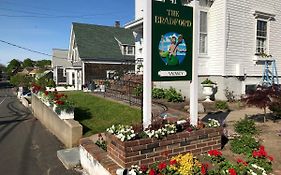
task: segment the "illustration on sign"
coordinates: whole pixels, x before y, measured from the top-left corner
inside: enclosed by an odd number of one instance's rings
[[[182,63],[185,58],[186,54],[186,45],[182,35],[177,33],[171,32],[164,35],[162,35],[161,40],[159,44],[159,53],[162,59],[165,63],[165,64],[169,66],[178,65]]]

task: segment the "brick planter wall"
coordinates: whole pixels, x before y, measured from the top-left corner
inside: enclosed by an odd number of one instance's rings
[[[170,135],[160,140],[153,138],[149,138],[123,142],[113,135],[107,134],[108,147],[107,147],[108,155],[114,160],[121,166],[128,169],[132,165],[151,165],[158,161],[165,161],[176,155],[185,153],[190,152],[196,155],[201,154],[213,149],[221,149],[221,140],[222,128],[205,128],[196,131],[188,132],[182,132]]]

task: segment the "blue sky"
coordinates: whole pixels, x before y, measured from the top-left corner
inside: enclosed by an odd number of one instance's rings
[[[49,54],[51,54],[53,48],[68,48],[70,36],[71,23],[75,22],[95,24],[106,25],[112,26],[116,20],[120,20],[121,24],[122,25],[134,19],[134,0],[82,0],[80,1],[66,0],[0,0],[0,19],[1,23],[0,28],[0,39],[11,43]],[[7,64],[12,59],[17,59],[22,60],[26,58],[30,58],[35,60],[42,59],[50,59],[51,57],[29,52],[0,42],[0,63]]]

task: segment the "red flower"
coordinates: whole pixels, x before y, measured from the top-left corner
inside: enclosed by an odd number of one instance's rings
[[[150,169],[149,174],[150,175],[156,175],[156,171],[154,169]]]
[[[161,171],[167,167],[167,165],[164,161],[163,163],[158,164],[158,169]]]
[[[169,164],[172,165],[174,165],[178,162],[175,160],[170,160]]]
[[[249,164],[243,160],[239,158],[237,159],[237,163],[240,163],[244,165],[245,166],[247,166]]]
[[[214,157],[221,156],[222,156],[222,153],[220,151],[216,150],[211,150],[207,152],[209,153],[208,154],[211,156],[216,156]]]
[[[228,171],[230,175],[237,175],[237,174],[234,168],[230,168]]]
[[[64,105],[64,102],[59,100],[57,100],[56,103],[58,105]]]
[[[202,175],[206,175],[207,171],[208,164],[202,164],[201,169],[201,173]]]
[[[267,157],[267,152],[265,150],[264,146],[260,146],[259,149],[260,150],[254,151],[253,151],[252,155],[254,158],[261,157]]]
[[[47,97],[49,93],[48,91],[47,91],[44,92]]]
[[[275,159],[271,156],[266,157],[271,161],[273,161]]]
[[[148,169],[148,167],[144,165],[143,164],[140,168],[140,169],[144,174]]]

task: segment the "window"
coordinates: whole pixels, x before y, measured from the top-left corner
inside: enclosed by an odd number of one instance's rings
[[[257,20],[257,24],[256,41],[256,53],[266,53],[267,49],[267,21],[261,20]]]
[[[207,12],[201,11],[200,14],[200,34],[199,49],[199,53],[203,54],[207,54]]]
[[[122,51],[124,55],[133,55],[134,53],[134,46],[127,46],[123,45],[122,47]]]
[[[128,46],[127,54],[130,55],[134,54],[134,48],[132,46]]]

